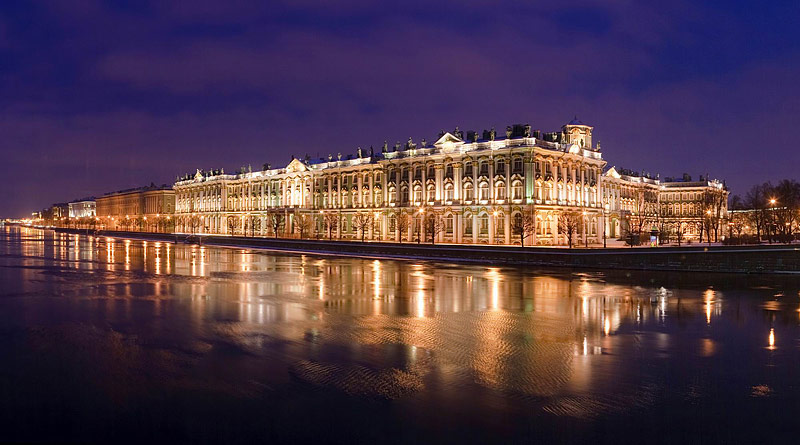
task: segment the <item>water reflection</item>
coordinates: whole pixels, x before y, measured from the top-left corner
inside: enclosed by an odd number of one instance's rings
[[[582,418],[651,407],[665,394],[668,377],[664,360],[682,360],[689,369],[713,359],[731,366],[749,366],[751,373],[734,376],[748,395],[769,376],[761,372],[765,336],[772,367],[780,361],[781,353],[797,352],[798,322],[797,289],[774,283],[737,292],[724,290],[724,283],[675,285],[669,275],[656,284],[647,276],[470,266],[363,259],[282,255],[250,250],[57,234],[29,229],[4,228],[0,245],[2,265],[26,266],[1,268],[0,292],[6,295],[51,295],[58,300],[19,300],[31,325],[70,321],[108,326],[154,343],[205,355],[206,344],[220,342],[256,357],[268,357],[272,367],[281,362],[289,374],[311,386],[346,392],[396,398],[419,394],[407,402],[426,410],[430,406],[463,410],[466,401],[491,394],[491,408],[523,417],[536,413]],[[686,386],[677,385],[680,399],[717,391],[721,384],[712,381],[716,372],[687,376]],[[781,329],[781,350],[776,347],[775,326]],[[742,358],[743,351],[750,351],[754,359]],[[241,379],[266,378],[242,374]],[[770,395],[777,382],[769,381]]]

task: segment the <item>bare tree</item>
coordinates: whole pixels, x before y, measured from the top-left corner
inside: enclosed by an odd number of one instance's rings
[[[573,235],[580,232],[583,221],[582,214],[574,211],[569,211],[563,212],[558,216],[558,231],[567,235],[569,248],[572,248],[573,244]]]
[[[773,189],[775,203],[771,212],[774,220],[775,231],[779,234],[782,241],[788,243],[792,241],[794,230],[800,220],[800,183],[794,180],[784,179],[779,182]]]
[[[767,195],[773,187],[768,183],[754,185],[746,194],[744,200],[744,206],[753,210],[747,214],[749,222],[755,229],[756,233],[757,241],[761,240],[763,234],[766,230],[768,211],[769,198]]]
[[[435,238],[445,230],[445,220],[441,211],[431,209],[431,210],[425,213],[422,221],[422,225],[426,236],[430,237],[431,244],[435,244]]]
[[[737,243],[742,243],[742,235],[747,224],[747,216],[743,213],[737,212],[731,214],[729,219],[729,223],[730,233],[731,238],[735,238]]]
[[[240,218],[236,216],[232,215],[230,215],[226,218],[226,222],[228,229],[228,234],[230,235],[234,235],[235,231],[238,226],[240,222]]]
[[[644,185],[641,185],[635,190],[633,198],[633,207],[632,224],[637,236],[640,236],[649,219],[648,216],[650,204],[649,203],[650,193],[646,190]]]
[[[301,239],[305,238],[311,231],[313,223],[313,219],[311,215],[307,213],[303,213],[301,214],[295,215],[294,219],[295,223],[295,227],[299,233]]]
[[[661,244],[668,241],[669,219],[669,214],[667,204],[656,203],[656,208],[654,214],[653,220],[659,233],[659,244]]]
[[[277,238],[280,231],[284,226],[285,222],[285,215],[280,211],[277,211],[268,213],[268,222],[273,232],[274,237]]]
[[[339,217],[338,213],[330,211],[325,211],[323,214],[323,223],[328,233],[329,240],[332,240],[332,232],[337,226],[339,222]]]
[[[361,241],[364,242],[365,236],[365,232],[371,227],[373,220],[373,216],[371,212],[359,212],[354,215],[352,219],[352,223],[354,228],[361,233]]]
[[[703,211],[706,213],[703,215],[706,226],[707,240],[711,243],[711,235],[713,231],[714,242],[718,242],[718,233],[724,216],[724,212],[727,207],[725,192],[722,190],[707,190],[703,195]]]
[[[191,214],[187,219],[187,221],[190,231],[190,233],[194,234],[197,231],[197,227],[199,227],[200,221],[200,216],[195,214]]]
[[[520,237],[521,244],[524,248],[524,242],[527,237],[534,234],[536,227],[535,211],[517,213],[512,219],[511,224],[511,231],[513,235]]]
[[[684,221],[677,221],[674,225],[674,231],[678,246],[680,246],[685,234],[689,224]]]
[[[403,211],[398,209],[394,213],[394,229],[398,235],[399,242],[403,243],[402,242],[404,234],[406,234],[409,228],[411,223],[411,219],[410,215]]]

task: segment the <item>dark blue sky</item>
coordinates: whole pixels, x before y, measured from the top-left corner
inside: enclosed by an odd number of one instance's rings
[[[0,215],[19,216],[55,202],[156,182],[172,182],[176,175],[202,168],[237,169],[240,165],[286,164],[292,154],[318,156],[415,138],[433,140],[441,129],[502,129],[510,123],[528,123],[541,130],[555,130],[575,115],[594,126],[608,164],[670,176],[686,172],[724,178],[737,194],[756,182],[798,176],[800,116],[800,5],[795,1],[746,2],[726,1],[574,1],[410,1],[383,3],[368,0],[310,1],[76,1],[4,1],[0,6],[0,173],[4,176]]]

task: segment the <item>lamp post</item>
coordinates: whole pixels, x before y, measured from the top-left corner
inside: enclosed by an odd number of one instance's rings
[[[771,221],[769,226],[772,233],[769,237],[769,241],[770,245],[772,243],[772,239],[775,231],[775,208],[777,201],[775,198],[771,198],[769,201],[771,208],[772,221]]]
[[[378,231],[379,233],[377,235],[379,239],[379,241],[382,241],[382,222],[380,219],[380,212],[376,211],[375,211],[373,215],[374,217],[372,223],[372,229],[373,233],[372,235],[373,241],[376,237],[375,230],[376,222],[378,226]]]
[[[491,234],[491,238],[496,244],[497,240],[495,238],[498,231],[497,228],[497,220],[498,212],[499,211],[495,210],[492,213],[493,218],[492,225],[493,229],[493,233]]]
[[[424,215],[424,211],[425,213],[424,207],[420,207],[419,210],[419,222],[417,225],[417,240],[419,245],[421,241],[421,227],[423,223]]]
[[[582,211],[583,221],[583,236],[585,244],[585,248],[588,248],[588,226],[587,222],[588,220],[586,211]]]
[[[607,196],[604,201],[603,216],[603,248],[607,248],[607,216],[609,208],[608,200]]]

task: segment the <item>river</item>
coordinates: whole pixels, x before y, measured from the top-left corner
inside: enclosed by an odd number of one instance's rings
[[[0,229],[0,441],[212,443],[548,443],[702,442],[706,443],[793,442],[800,431],[796,417],[800,401],[800,278],[679,273],[612,272],[473,266],[441,263],[280,254],[272,252],[93,237],[9,226]]]

